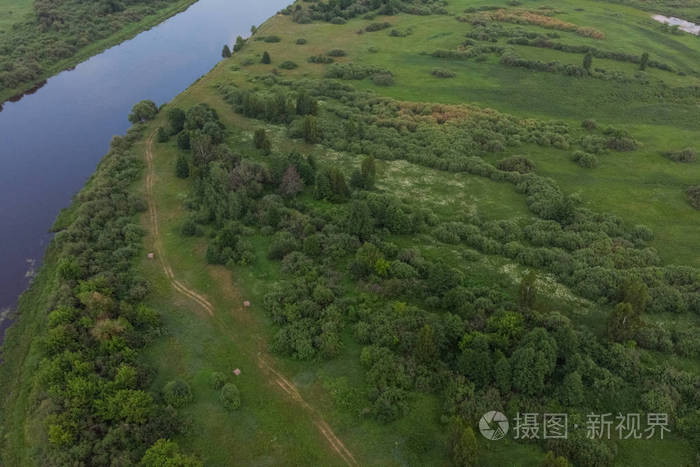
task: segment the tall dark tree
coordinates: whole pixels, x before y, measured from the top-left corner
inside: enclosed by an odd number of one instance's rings
[[[237,36],[235,43],[233,47],[233,52],[237,52],[241,50],[247,41],[240,36]]]
[[[261,63],[266,64],[270,64],[271,62],[271,58],[268,52],[266,51],[264,51],[264,52],[261,59]]]
[[[645,52],[641,55],[640,62],[640,70],[644,71],[646,69],[648,62],[649,58],[649,54],[646,52]]]
[[[537,274],[533,271],[529,271],[521,280],[519,290],[519,304],[521,308],[528,309],[533,308],[536,302],[537,291],[536,286]]]
[[[183,130],[186,118],[186,114],[183,110],[176,107],[168,109],[167,116],[169,122],[171,134],[176,134]]]
[[[590,71],[592,65],[593,55],[589,52],[584,55],[583,62],[583,68],[587,70],[588,71]]]
[[[254,137],[254,144],[257,149],[261,149],[264,154],[266,155],[270,154],[271,150],[271,142],[268,137],[266,132],[264,128],[260,128],[255,130]]]
[[[312,98],[309,94],[305,92],[301,92],[297,97],[296,104],[296,113],[299,115],[308,115],[310,114],[315,115],[317,112],[317,104],[316,100]]]
[[[634,309],[633,305],[628,303],[618,303],[609,316],[607,325],[609,338],[614,341],[622,342],[633,339],[642,325],[641,313]]]
[[[303,134],[304,140],[308,143],[314,144],[320,142],[320,132],[318,128],[316,116],[315,118],[313,115],[307,115],[304,120],[303,125]]]
[[[376,167],[375,160],[373,156],[369,156],[363,160],[361,164],[361,173],[363,180],[365,189],[370,190],[374,188],[376,177]]]
[[[181,153],[178,156],[176,163],[176,173],[177,177],[182,178],[187,178],[190,173],[189,164],[185,155]]]
[[[226,43],[223,47],[222,52],[222,56],[223,58],[227,58],[231,57],[232,54],[230,49],[228,45]]]
[[[358,236],[363,241],[367,240],[373,232],[374,223],[368,206],[366,202],[361,200],[351,202],[349,210],[346,222],[347,222],[347,229],[348,233]]]

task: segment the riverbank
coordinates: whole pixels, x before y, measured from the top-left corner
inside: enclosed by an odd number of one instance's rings
[[[160,11],[156,14],[150,15],[135,23],[130,24],[117,33],[98,41],[92,43],[78,50],[74,55],[47,67],[37,79],[25,83],[17,87],[0,90],[0,112],[4,103],[20,99],[26,93],[33,93],[44,84],[46,80],[59,73],[72,68],[87,59],[102,52],[111,47],[133,38],[140,33],[150,29],[175,15],[184,11],[199,0],[181,0],[173,5]]]

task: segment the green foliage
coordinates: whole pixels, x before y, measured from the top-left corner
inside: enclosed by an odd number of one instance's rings
[[[264,155],[269,155],[271,152],[271,142],[264,128],[257,128],[254,133],[254,145],[256,149],[260,149]]]
[[[182,454],[177,442],[161,438],[152,445],[146,452],[138,465],[142,467],[200,467],[204,464],[200,460],[193,456]]]
[[[167,116],[170,127],[171,134],[178,134],[183,130],[186,118],[185,112],[181,109],[176,107],[168,107]]]
[[[691,186],[686,189],[686,197],[691,206],[692,206],[696,209],[700,210],[700,185],[695,186]]]
[[[176,408],[180,408],[183,407],[193,400],[193,396],[190,387],[186,382],[180,379],[176,379],[168,382],[163,389],[163,395],[166,403]]]
[[[178,178],[189,178],[190,173],[189,163],[185,154],[180,153],[177,158],[176,165],[176,169],[175,171]]]
[[[312,115],[306,115],[303,122],[303,137],[306,142],[312,144],[319,143],[321,136],[316,117]]]
[[[638,330],[642,324],[640,311],[635,309],[630,303],[619,303],[611,313],[608,319],[608,335],[611,340],[623,342],[634,338]]]
[[[135,124],[144,122],[150,120],[154,119],[158,112],[158,108],[154,102],[150,100],[143,100],[134,105],[128,118],[130,122]]]
[[[668,151],[664,153],[664,156],[675,162],[682,162],[684,163],[695,162],[696,158],[696,149],[689,147],[679,151]]]
[[[533,271],[529,271],[521,280],[519,290],[519,295],[518,299],[520,307],[526,309],[531,309],[535,306],[537,298],[537,274]]]
[[[295,62],[287,60],[278,65],[279,68],[284,69],[291,70],[297,68],[298,68],[298,66]]]
[[[169,138],[168,132],[162,127],[158,127],[156,138],[159,143],[167,142]]]
[[[452,460],[455,466],[466,467],[476,465],[478,454],[478,446],[474,432],[471,426],[466,426],[460,422],[456,422],[452,429],[451,450]]]
[[[229,48],[228,44],[226,44],[223,46],[222,53],[222,57],[225,58],[230,58],[232,55],[231,49]]]
[[[500,170],[509,171],[515,171],[519,173],[524,174],[534,172],[536,168],[534,163],[529,159],[525,157],[521,156],[510,156],[499,161],[497,166]]]
[[[213,389],[219,390],[226,384],[227,380],[224,374],[217,371],[213,371],[210,376],[210,383]]]
[[[233,383],[230,382],[223,385],[220,391],[219,398],[223,405],[227,410],[235,410],[239,409],[241,405],[241,401],[240,394],[238,387]]]
[[[262,56],[261,59],[261,63],[264,64],[269,64],[271,63],[271,59],[269,53],[266,51],[264,51]]]

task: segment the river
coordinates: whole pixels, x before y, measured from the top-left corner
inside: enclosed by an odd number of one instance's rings
[[[72,197],[85,183],[108,148],[112,136],[124,133],[130,125],[127,116],[133,104],[144,99],[151,99],[160,105],[170,100],[213,67],[221,58],[221,49],[226,42],[230,47],[237,35],[248,36],[251,25],[258,25],[287,5],[291,0],[200,0],[185,11],[121,44],[92,57],[71,70],[55,75],[33,94],[26,95],[18,101],[5,103],[0,113],[0,272],[0,341],[9,321],[1,319],[8,309],[12,309],[38,267],[50,238],[49,230],[59,211],[70,204]]]

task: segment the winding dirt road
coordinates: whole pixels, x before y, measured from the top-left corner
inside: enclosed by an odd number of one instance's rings
[[[155,175],[152,146],[155,131],[148,138],[146,144],[146,161],[147,165],[146,182],[146,195],[149,219],[156,257],[164,273],[175,290],[193,301],[206,311],[208,315],[222,325],[226,325],[217,318],[214,312],[214,307],[207,298],[188,287],[180,281],[176,279],[174,273],[165,256],[160,235],[157,206],[153,192]],[[294,384],[277,371],[273,366],[269,357],[265,355],[263,351],[259,351],[255,357],[259,368],[267,375],[271,382],[279,388],[289,397],[303,408],[311,417],[315,426],[334,450],[348,466],[354,467],[359,465],[353,455],[336,435],[331,428],[315,408],[305,401]]]

